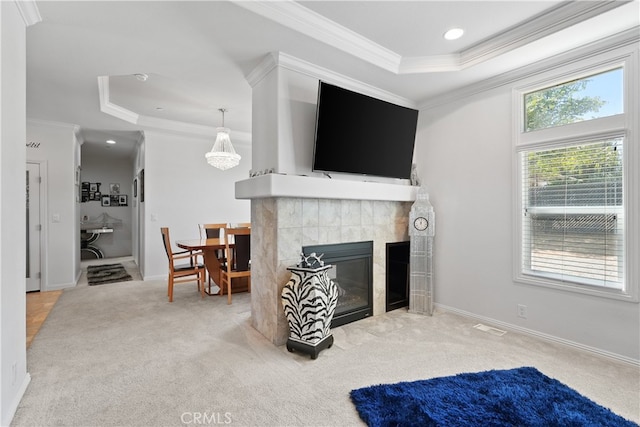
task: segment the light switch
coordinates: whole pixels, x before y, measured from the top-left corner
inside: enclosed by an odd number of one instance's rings
[[[158,216],[159,215],[151,213],[153,214],[150,215],[150,219],[152,222],[156,222],[158,220]]]
[[[52,215],[52,221],[58,223],[60,222],[60,215],[59,213],[55,213],[53,214]]]

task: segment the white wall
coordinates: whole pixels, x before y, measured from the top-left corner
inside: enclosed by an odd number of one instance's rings
[[[318,91],[318,85],[321,80],[347,89],[389,102],[412,108],[416,108],[413,102],[409,100],[282,53],[274,53],[266,58],[249,77],[252,90],[253,171],[258,173],[272,169],[275,173],[297,175],[324,177],[324,173],[312,171]],[[410,180],[341,173],[331,173],[332,178],[339,180],[370,181],[406,185]]]
[[[132,167],[132,173],[134,177],[136,187],[136,194],[132,198],[130,203],[132,208],[132,253],[135,261],[142,273],[143,269],[142,263],[144,250],[142,243],[144,239],[143,233],[145,228],[142,225],[143,212],[142,210],[143,204],[140,203],[141,197],[141,179],[140,172],[144,167],[144,163],[145,143],[143,134],[134,159]]]
[[[435,299],[438,306],[517,328],[535,334],[635,362],[640,359],[640,309],[637,303],[609,299],[513,283],[512,277],[512,193],[512,86],[522,84],[518,82],[421,112],[417,142],[417,159],[424,183],[428,186],[436,213],[437,223],[434,247]],[[529,307],[526,320],[516,316],[517,303]],[[640,168],[636,158],[630,169]],[[637,136],[628,143],[638,144]]]
[[[0,6],[0,194],[0,414],[0,424],[9,425],[21,398],[29,382],[26,366],[25,283],[26,244],[25,239],[25,180],[26,160],[25,137],[26,85],[25,24],[15,2],[1,1]]]
[[[127,206],[115,206],[103,207],[100,201],[90,201],[80,204],[80,217],[88,216],[90,221],[100,217],[104,213],[114,218],[121,220],[121,226],[114,226],[114,233],[102,234],[94,244],[101,249],[106,258],[120,257],[132,255],[133,209],[134,198],[132,188],[134,176],[132,159],[114,158],[105,158],[88,155],[83,155],[81,181],[94,183],[101,182],[101,195],[109,195],[109,183],[120,183],[120,194],[128,196]]]
[[[46,218],[42,221],[45,244],[42,252],[46,259],[43,271],[42,291],[75,286],[80,275],[79,252],[79,202],[76,197],[78,193],[75,181],[75,172],[77,164],[77,142],[75,134],[75,127],[71,125],[29,120],[27,124],[27,141],[39,144],[37,148],[27,148],[27,160],[46,162],[47,175],[43,177],[41,191],[45,192]]]
[[[199,223],[250,222],[250,202],[246,200],[235,200],[235,182],[247,178],[251,167],[251,149],[235,143],[232,130],[230,136],[235,149],[242,157],[240,166],[224,171],[209,166],[204,157],[214,144],[212,138],[200,138],[183,136],[152,131],[145,131],[144,153],[145,187],[145,200],[142,204],[144,235],[144,256],[141,268],[144,280],[167,278],[167,261],[161,239],[160,227],[169,227],[171,239],[199,239]]]
[[[253,140],[252,147],[253,161],[252,169],[256,172],[272,169],[277,173],[286,173],[286,170],[281,170],[278,161],[278,128],[277,124],[278,104],[278,86],[277,81],[278,73],[276,69],[254,85],[252,89],[252,122]]]

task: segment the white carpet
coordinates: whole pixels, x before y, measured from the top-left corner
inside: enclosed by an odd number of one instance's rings
[[[334,329],[335,345],[312,360],[306,355],[287,352],[284,346],[275,347],[250,326],[250,294],[237,294],[229,307],[224,297],[211,296],[201,300],[195,284],[177,284],[173,303],[167,302],[165,281],[133,281],[103,286],[79,286],[64,292],[28,351],[28,369],[32,379],[11,426],[168,426],[224,423],[257,426],[341,426],[362,424],[348,396],[350,390],[374,384],[416,380],[465,372],[532,366],[624,417],[640,423],[640,373],[636,367],[514,333],[498,336],[472,328],[476,322],[449,313],[437,313],[432,317],[410,314],[401,309]]]

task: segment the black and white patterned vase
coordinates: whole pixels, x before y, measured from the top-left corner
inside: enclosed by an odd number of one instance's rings
[[[331,322],[335,312],[338,296],[338,286],[329,278],[328,271],[332,266],[328,265],[317,268],[289,267],[291,277],[288,283],[284,286],[281,296],[284,311],[289,327],[289,337],[287,343],[287,348],[291,353],[295,350],[310,354],[312,359],[316,359],[320,351],[326,348],[330,348],[333,343],[333,337],[330,330]]]

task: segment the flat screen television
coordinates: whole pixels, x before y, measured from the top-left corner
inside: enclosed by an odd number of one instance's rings
[[[315,138],[313,160],[313,171],[350,173],[392,178],[408,179],[410,177],[418,115],[418,111],[358,93],[320,81],[316,117]]]

